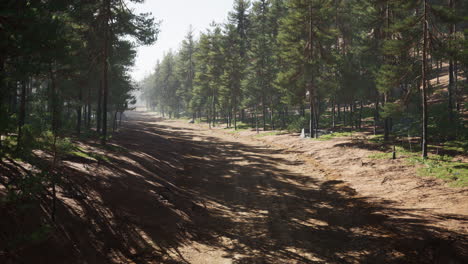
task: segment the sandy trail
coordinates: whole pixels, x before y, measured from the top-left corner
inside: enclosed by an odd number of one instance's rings
[[[110,151],[108,162],[83,164],[71,163],[66,170],[70,190],[62,190],[57,219],[64,234],[49,243],[24,253],[36,260],[31,262],[26,259],[22,263],[205,263],[209,264],[224,263],[464,263],[468,248],[466,233],[446,229],[431,224],[434,217],[450,219],[444,215],[428,215],[421,209],[398,208],[389,200],[364,197],[303,155],[285,148],[268,146],[264,143],[178,121],[163,120],[146,113],[131,112],[120,130],[110,142],[126,151]],[[464,215],[457,216],[450,214],[451,219],[466,220]]]
[[[339,180],[331,180],[323,170],[306,161],[297,153],[269,146],[250,140],[175,121],[154,122],[151,116],[133,113],[125,133],[145,129],[170,142],[170,150],[153,143],[152,137],[136,137],[133,142],[143,153],[148,148],[173,154],[177,164],[174,185],[193,197],[194,203],[190,216],[192,220],[190,224],[184,227],[191,236],[168,254],[163,260],[193,263],[388,263],[444,261],[466,242],[463,234],[455,234],[430,226],[429,220],[420,218],[418,212],[406,209],[399,210],[390,206],[391,201],[369,202]]]

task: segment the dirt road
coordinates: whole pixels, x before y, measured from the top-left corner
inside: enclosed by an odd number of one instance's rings
[[[62,193],[63,203],[59,210],[58,220],[63,223],[64,237],[60,238],[64,249],[62,259],[70,263],[310,263],[462,263],[467,252],[466,234],[450,232],[431,225],[430,219],[421,218],[415,210],[393,208],[390,201],[372,202],[330,175],[311,161],[306,160],[298,153],[221,133],[178,121],[164,121],[148,114],[131,112],[123,128],[111,141],[116,145],[128,150],[112,151],[108,162],[101,164],[89,164],[84,167],[70,165],[70,184],[76,190]],[[44,247],[37,249],[45,262],[56,263],[57,252]],[[71,244],[74,250],[67,251]]]

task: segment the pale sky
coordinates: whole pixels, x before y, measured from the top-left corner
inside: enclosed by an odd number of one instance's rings
[[[207,29],[212,21],[219,23],[225,22],[229,11],[232,11],[233,0],[147,0],[142,4],[128,5],[135,9],[137,13],[147,12],[151,12],[156,19],[162,21],[157,42],[151,46],[147,46],[139,47],[135,65],[132,74],[134,80],[139,81],[152,72],[157,60],[161,60],[164,53],[171,49],[175,51],[180,47],[180,44],[189,30],[189,26],[192,25],[198,39],[198,33]]]

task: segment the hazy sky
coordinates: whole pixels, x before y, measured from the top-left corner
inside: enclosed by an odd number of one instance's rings
[[[147,46],[139,47],[135,65],[132,75],[135,80],[140,80],[153,71],[155,65],[157,60],[161,60],[164,53],[170,49],[177,50],[188,31],[191,24],[197,36],[199,31],[204,31],[212,21],[220,22],[225,22],[228,12],[232,10],[233,0],[146,0],[144,4],[129,5],[135,9],[137,13],[146,12],[151,12],[156,19],[162,21],[157,42],[151,46]]]

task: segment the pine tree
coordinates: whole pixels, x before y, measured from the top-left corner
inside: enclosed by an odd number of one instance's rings
[[[183,99],[183,107],[187,110],[189,110],[189,105],[192,98],[194,83],[193,85],[195,74],[195,65],[196,63],[194,54],[196,50],[195,49],[195,43],[192,26],[190,28],[185,38],[182,42],[182,46],[178,53],[177,58],[176,73],[180,83],[180,89],[178,89],[178,96]],[[195,119],[195,110],[191,108],[192,118]]]
[[[275,46],[273,25],[270,24],[271,20],[269,20],[270,6],[269,2],[265,0],[261,0],[253,4],[251,15],[251,27],[252,31],[251,36],[249,53],[248,55],[250,63],[247,71],[248,71],[246,83],[248,83],[247,89],[251,90],[245,94],[252,98],[245,98],[256,105],[254,105],[255,110],[261,105],[262,111],[263,125],[263,129],[266,130],[266,120],[268,103],[272,101],[274,82],[276,75],[273,50]],[[273,110],[270,103],[270,111],[274,111]]]
[[[321,62],[328,60],[330,43],[334,39],[330,27],[330,21],[332,10],[332,5],[331,1],[295,0],[291,0],[287,2],[288,13],[282,20],[279,36],[278,37],[281,49],[280,54],[284,64],[289,65],[289,67],[284,67],[278,76],[279,83],[284,87],[290,87],[286,92],[288,102],[295,104],[301,103],[305,96],[308,96],[309,109],[310,113],[309,124],[309,128],[311,135],[318,136],[317,132],[319,119],[319,88],[317,84],[322,68],[319,66]]]
[[[228,121],[227,124],[229,128],[232,122],[237,131],[237,119],[241,90],[242,67],[241,46],[241,40],[235,25],[231,24],[226,24],[224,27],[224,32],[225,36],[223,40],[222,51],[224,58],[224,72],[222,76],[222,81],[223,85],[221,87],[220,95],[225,106]]]

